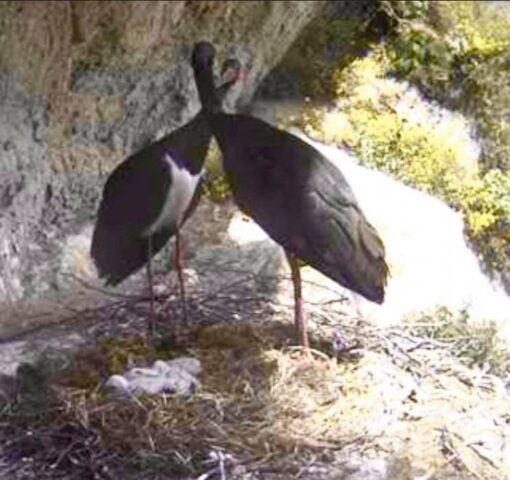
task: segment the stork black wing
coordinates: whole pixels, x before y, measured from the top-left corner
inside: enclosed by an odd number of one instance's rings
[[[165,201],[171,182],[169,167],[156,153],[151,146],[126,159],[110,176],[105,186],[92,241],[91,254],[98,268],[100,276],[105,277],[106,283],[115,285],[145,264],[148,259],[148,242],[147,229],[157,218]],[[153,253],[159,251],[170,237],[172,232],[168,230],[153,236]]]
[[[221,126],[216,130],[224,156],[224,165],[237,202],[269,235],[286,249],[332,279],[374,301],[382,303],[388,270],[384,258],[384,246],[377,233],[362,213],[351,189],[341,172],[319,152],[310,145],[291,134],[281,131],[253,118],[237,115],[217,115],[216,119]]]

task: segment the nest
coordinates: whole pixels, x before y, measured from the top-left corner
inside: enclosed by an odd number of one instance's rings
[[[202,361],[201,389],[188,399],[167,395],[120,401],[108,397],[100,386],[109,375],[122,372],[127,366],[151,364],[155,359],[168,359],[181,355],[184,347],[173,342],[153,346],[137,335],[112,336],[73,353],[65,367],[50,372],[25,366],[22,393],[15,402],[5,405],[0,420],[0,474],[5,478],[14,471],[18,478],[140,478],[292,478],[329,479],[346,477],[353,469],[350,459],[384,458],[389,478],[468,478],[501,480],[510,469],[510,398],[501,379],[465,364],[455,356],[448,335],[440,336],[436,327],[414,326],[385,329],[351,318],[341,317],[344,333],[352,343],[363,338],[362,354],[337,357],[315,352],[313,363],[303,359],[300,350],[289,346],[293,338],[292,326],[271,316],[266,323],[227,322],[194,326],[188,336],[186,351]],[[326,304],[309,309],[310,320],[316,326],[312,346],[326,353],[340,316]],[[248,309],[245,295],[234,295],[230,300],[235,315]],[[258,311],[258,302],[254,302],[253,311]]]
[[[281,326],[216,325],[201,328],[197,334],[196,354],[204,368],[201,378],[202,388],[189,401],[175,396],[144,397],[139,404],[112,402],[97,388],[97,381],[84,388],[83,381],[90,378],[82,359],[94,360],[89,364],[94,372],[118,370],[119,359],[110,353],[88,350],[78,354],[79,361],[76,370],[56,379],[58,395],[61,403],[67,405],[65,411],[59,412],[60,418],[100,431],[104,446],[115,450],[130,451],[152,450],[160,452],[181,452],[183,458],[197,452],[208,452],[213,445],[252,461],[265,460],[282,452],[297,452],[302,447],[340,447],[344,442],[337,433],[343,431],[347,440],[349,434],[347,412],[352,408],[342,391],[346,366],[322,355],[308,366],[300,356],[300,351],[282,347],[288,340],[288,329]],[[118,353],[125,359],[125,348]]]

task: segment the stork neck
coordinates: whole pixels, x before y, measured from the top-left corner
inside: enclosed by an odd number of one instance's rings
[[[198,88],[199,96],[204,112],[207,116],[221,111],[221,102],[219,97],[226,92],[217,92],[214,83],[213,74],[211,70],[207,69],[195,69],[195,80]]]

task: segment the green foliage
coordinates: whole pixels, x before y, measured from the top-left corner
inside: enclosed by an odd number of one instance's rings
[[[498,11],[484,4],[484,2],[467,1],[451,2],[442,0],[436,6],[452,28],[448,33],[451,40],[456,40],[456,48],[465,55],[477,56],[481,58],[490,58],[503,52],[508,46],[510,42],[510,19],[505,13],[501,15]]]
[[[460,184],[454,184],[449,194],[449,200],[461,210],[464,214],[471,238],[475,241],[479,250],[483,255],[490,269],[503,269],[510,270],[510,174],[497,169],[491,169],[485,175],[472,178]]]
[[[213,201],[217,203],[221,203],[229,198],[231,194],[231,191],[224,174],[220,172],[214,171],[206,171],[206,177],[204,185],[204,193],[206,197]]]
[[[507,115],[510,110],[510,56],[508,52],[483,61],[479,60],[472,60],[469,72],[464,79],[462,93],[459,102],[464,110],[477,120],[480,134],[483,140],[483,163],[486,168],[500,168],[506,171],[510,170],[510,120]]]
[[[432,2],[424,0],[408,0],[396,2],[392,1],[382,0],[378,2],[379,4],[379,9],[385,12],[386,15],[392,18],[397,22],[404,20],[417,20],[422,19],[427,16],[430,6]]]
[[[48,349],[39,353],[33,363],[20,363],[16,373],[16,380],[18,384],[16,397],[0,408],[0,422],[5,421],[11,425],[20,427],[41,425],[47,422],[50,414],[53,400],[49,384],[53,375],[63,371],[71,365],[69,353]]]
[[[492,322],[473,322],[466,310],[454,313],[443,306],[428,312],[424,312],[418,319],[407,319],[414,334],[423,337],[428,337],[449,345],[452,353],[470,367],[488,364],[492,373],[507,378],[509,374],[510,360],[510,353],[498,337],[498,327]]]
[[[313,100],[332,100],[335,96],[335,87],[334,76],[339,64],[348,64],[353,57],[354,52],[368,45],[372,39],[370,35],[358,34],[366,28],[366,24],[372,17],[353,14],[342,17],[332,17],[326,9],[309,24],[286,55],[279,69],[295,74],[298,79],[301,93]],[[336,53],[332,53],[330,47],[336,48]]]
[[[510,106],[510,14],[500,14],[480,2],[379,1],[372,18],[383,15],[387,27],[384,42],[369,44],[371,54],[362,58],[346,57],[335,65],[335,70],[329,77],[329,87],[339,107],[332,111],[309,110],[304,116],[305,126],[324,141],[347,145],[364,164],[386,171],[405,183],[438,196],[463,214],[468,235],[481,253],[490,268],[510,270],[510,121],[508,117]],[[396,99],[403,94],[403,88],[390,79],[392,75],[411,82],[429,95],[467,114],[475,120],[482,143],[481,167],[466,164],[466,145],[456,141],[460,136],[457,131],[409,121],[395,111]],[[374,29],[374,22],[359,23],[357,28]],[[342,36],[336,33],[326,38],[331,43]]]
[[[454,119],[438,128],[421,121],[410,121],[395,110],[396,101],[405,93],[405,85],[387,78],[387,73],[391,66],[391,58],[384,48],[378,48],[372,55],[357,60],[336,75],[339,110],[325,112],[319,110],[309,111],[305,119],[306,126],[314,136],[319,137],[324,141],[347,145],[365,165],[387,172],[407,184],[437,196],[461,212],[467,227],[467,233],[484,257],[488,266],[493,269],[510,269],[510,173],[494,168],[480,173],[477,165],[466,163],[466,149],[471,147],[463,141],[466,124]],[[415,111],[420,109],[420,104],[417,100],[413,107]]]
[[[47,420],[49,407],[48,380],[46,373],[36,366],[28,364],[22,364],[18,367],[17,376],[20,385],[19,392],[15,401],[1,406],[0,413],[0,422],[7,422],[12,425],[21,427],[25,426],[42,424]]]
[[[355,153],[365,164],[387,172],[405,183],[437,196],[459,210],[463,214],[470,238],[475,242],[491,269],[510,268],[510,175],[498,169],[491,169],[484,176],[463,174],[457,162],[455,151],[441,143],[441,139],[426,128],[406,123],[392,113],[384,113],[375,115],[358,111],[353,116],[359,136],[357,142],[352,145]]]
[[[435,139],[431,139],[428,131],[423,127],[406,123],[395,114],[388,112],[377,114],[371,112],[355,111],[352,117],[358,133],[358,139],[352,146],[357,156],[363,159],[364,164],[389,172],[404,182],[420,189],[436,195],[440,195],[447,190],[450,183],[456,179],[456,172],[457,166],[455,154],[451,149],[445,148]]]
[[[386,45],[394,73],[417,85],[428,94],[445,102],[467,113],[476,119],[484,143],[482,163],[488,168],[500,168],[507,170],[510,166],[510,126],[507,115],[510,104],[510,56],[507,51],[510,46],[510,12],[501,14],[480,2],[459,1],[455,2],[384,2],[387,13],[397,19],[393,35]],[[423,3],[422,9],[416,8],[418,3]]]
[[[203,189],[206,197],[215,202],[222,203],[231,196],[231,191],[222,168],[221,153],[217,144],[214,140],[209,149],[205,162],[206,176]]]
[[[482,140],[482,162],[484,174],[456,181],[456,177],[448,174],[451,164],[450,159],[446,156],[441,167],[431,157],[424,163],[431,171],[429,180],[404,164],[403,180],[421,188],[430,180],[430,184],[425,189],[438,195],[462,211],[466,221],[469,235],[473,239],[492,268],[510,268],[510,197],[510,163],[510,124],[508,118],[510,99],[510,15],[499,15],[479,2],[433,2],[411,21],[401,21],[393,39],[385,45],[394,72],[417,85],[437,98],[448,98],[451,104],[475,118]],[[446,177],[439,185],[435,180],[437,176],[433,172]],[[432,12],[442,20],[436,25],[433,21]],[[453,99],[450,93],[458,89],[458,98]],[[396,169],[390,164],[383,168],[391,171]],[[401,19],[410,19],[410,15],[400,14]],[[416,160],[423,161],[423,156],[417,156]]]
[[[418,84],[429,93],[432,92],[444,96],[451,87],[456,56],[446,43],[437,37],[433,31],[424,28],[419,29],[408,26],[405,34],[402,33],[396,37],[389,51],[392,61],[394,71],[399,77],[407,79],[414,83]]]

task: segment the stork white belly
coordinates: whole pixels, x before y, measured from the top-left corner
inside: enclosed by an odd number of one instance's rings
[[[187,169],[178,165],[169,154],[165,154],[164,160],[170,165],[171,183],[170,188],[164,205],[157,219],[147,230],[147,234],[153,234],[162,227],[172,225],[178,227],[181,223],[185,213],[190,204],[201,177],[202,172],[196,175],[191,174]]]

